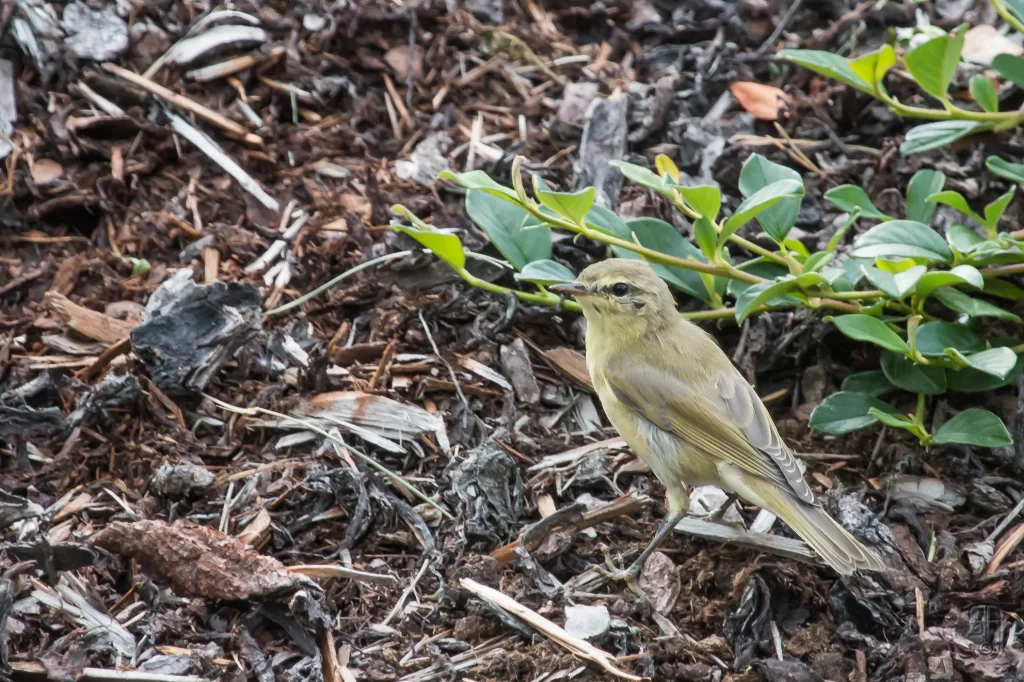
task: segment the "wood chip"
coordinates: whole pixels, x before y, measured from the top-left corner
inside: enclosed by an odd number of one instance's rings
[[[45,303],[72,329],[86,337],[106,344],[115,344],[128,336],[137,323],[119,320],[96,311],[85,308],[74,303],[61,293],[50,291],[45,294]]]

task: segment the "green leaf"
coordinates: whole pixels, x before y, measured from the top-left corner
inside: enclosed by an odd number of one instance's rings
[[[1013,440],[1005,425],[998,416],[987,410],[979,408],[970,408],[961,412],[948,421],[933,435],[932,442],[936,444],[948,444],[952,443],[972,445],[983,447],[999,447],[1011,445]]]
[[[857,76],[870,85],[873,89],[877,89],[878,81],[876,77],[876,68],[879,55],[879,51],[873,51],[848,61],[849,67]]]
[[[954,35],[944,35],[928,41],[905,54],[904,59],[905,66],[919,86],[928,93],[941,101],[946,101],[946,94],[956,70],[964,40],[964,35],[962,31]]]
[[[957,371],[951,371],[947,373],[948,390],[967,393],[992,391],[1014,383],[1020,375],[1024,373],[1024,355],[1019,355],[1012,370],[1003,379],[969,368],[964,368]],[[1005,339],[999,343],[1010,345],[1016,345],[1020,339]]]
[[[662,177],[670,180],[677,185],[680,183],[680,173],[678,168],[669,156],[662,154],[658,154],[655,159],[655,164],[658,175]]]
[[[888,426],[907,430],[911,430],[914,424],[910,419],[900,414],[888,413],[873,407],[868,410],[870,415],[876,417],[879,421]]]
[[[851,68],[848,60],[831,52],[812,50],[793,49],[781,51],[778,56],[785,60],[808,69],[814,72],[836,80],[869,94],[873,94],[874,88],[855,73]]]
[[[856,340],[869,342],[886,349],[900,353],[906,353],[910,351],[905,341],[901,338],[883,322],[877,318],[863,314],[850,314],[831,318],[833,322],[842,333],[848,337]]]
[[[1024,164],[1014,163],[997,156],[990,156],[986,158],[986,167],[989,171],[998,176],[1019,183],[1024,183]]]
[[[934,271],[921,276],[917,283],[915,293],[922,300],[928,297],[937,289],[956,284],[965,283],[978,288],[984,288],[984,281],[980,272],[971,265],[960,265],[949,271]]]
[[[915,266],[905,271],[894,274],[869,265],[861,265],[864,275],[879,289],[892,298],[899,300],[905,297],[914,287],[920,277],[925,274],[928,269],[924,266]]]
[[[543,285],[571,282],[576,278],[573,272],[563,265],[553,260],[539,260],[527,264],[520,273],[514,275],[515,280],[528,281]]]
[[[965,198],[957,192],[950,190],[937,193],[928,197],[926,201],[948,205],[963,213],[979,224],[985,224],[985,219],[971,209]]]
[[[928,197],[940,191],[944,185],[946,177],[942,172],[929,169],[923,169],[916,172],[908,184],[906,195],[906,219],[926,224],[930,221],[937,207],[935,204],[927,201]]]
[[[640,218],[625,223],[641,245],[664,254],[680,258],[706,262],[700,251],[680,234],[673,225],[661,220],[652,218]],[[691,296],[707,301],[708,295],[698,272],[677,267],[651,263],[652,269],[667,282]],[[619,258],[636,259],[644,259],[639,254],[619,246],[612,246],[613,251]]]
[[[816,273],[806,273],[797,277],[791,277],[781,281],[768,281],[755,284],[746,289],[737,299],[735,309],[735,315],[737,322],[741,323],[757,308],[781,296],[825,282],[824,278]]]
[[[737,269],[762,278],[766,280],[777,280],[790,274],[787,268],[773,261],[768,260],[762,257],[758,257],[737,265]],[[737,300],[753,284],[735,279],[729,279],[727,285],[727,293]],[[772,306],[799,305],[800,301],[793,297],[785,296],[767,303]]]
[[[757,191],[748,197],[739,205],[734,213],[725,223],[720,236],[720,243],[724,241],[752,218],[756,216],[760,218],[760,214],[764,213],[780,202],[794,198],[803,197],[804,188],[801,182],[789,179],[775,182]],[[780,239],[784,238],[784,234],[780,234]]]
[[[946,121],[937,121],[917,126],[908,131],[899,151],[905,156],[928,151],[951,144],[971,134],[983,124],[981,122],[964,120],[950,120]]]
[[[1005,53],[997,55],[992,59],[991,66],[998,74],[1018,87],[1024,88],[1024,58]]]
[[[594,228],[611,235],[627,240],[631,240],[629,227],[626,224],[619,216],[612,211],[596,204],[592,206],[585,219],[588,227]]]
[[[718,188],[712,186],[700,185],[702,186],[684,187],[681,186],[677,188],[682,195],[686,203],[700,215],[713,221],[717,218],[721,205],[721,194]]]
[[[992,113],[998,111],[999,104],[997,91],[989,78],[984,75],[979,73],[972,76],[969,82],[969,90],[973,98],[978,105],[984,111]]]
[[[575,193],[555,192],[540,190],[535,186],[535,193],[539,201],[559,215],[569,219],[578,225],[584,220],[594,203],[595,193],[594,187],[588,187]]]
[[[985,224],[995,232],[998,223],[1015,194],[1016,186],[1012,186],[1010,190],[1002,195],[992,202],[985,206],[984,210],[985,216]]]
[[[944,239],[930,227],[924,224],[909,220],[894,220],[877,225],[855,239],[851,255],[869,258],[895,256],[914,258],[920,258],[948,263],[952,261],[952,253]]]
[[[843,380],[841,388],[845,392],[849,392],[860,393],[876,397],[879,397],[896,389],[886,377],[883,371],[879,370],[873,370],[852,374]]]
[[[519,199],[514,189],[503,186],[493,180],[484,171],[476,170],[457,174],[447,170],[439,173],[438,178],[451,181],[467,189],[477,189],[520,206]]]
[[[896,408],[872,396],[862,393],[842,391],[829,396],[812,411],[809,422],[810,427],[822,432],[835,435],[840,435],[873,425],[878,421],[876,416],[869,414],[870,408],[896,415]]]
[[[913,393],[940,394],[946,391],[946,369],[932,365],[918,365],[902,355],[887,351],[882,354],[881,363],[882,369],[891,383],[899,388]]]
[[[1011,14],[1019,20],[1024,21],[1024,0],[1004,0],[1004,3],[1009,10]]]
[[[444,261],[455,270],[462,270],[465,265],[465,255],[462,244],[458,236],[449,233],[438,231],[429,231],[392,222],[392,227],[397,231],[407,234]]]
[[[870,264],[869,260],[847,257],[842,260],[836,265],[823,268],[821,272],[830,283],[834,290],[842,292],[847,291],[853,291],[864,277],[861,265]]]
[[[528,213],[517,204],[512,204],[495,195],[479,189],[471,189],[467,192],[466,203],[466,211],[470,218],[486,235],[495,246],[516,270],[521,270],[530,262],[547,259],[551,256],[552,242],[550,229],[545,227],[535,227],[531,229],[524,229],[524,225],[533,222]]]
[[[939,321],[931,321],[920,325],[915,336],[917,349],[922,355],[940,357],[945,355],[945,349],[953,348],[965,353],[979,352],[984,349],[984,344],[976,334],[965,326]]]
[[[963,225],[953,225],[947,230],[946,237],[948,243],[953,247],[963,254],[968,254],[974,251],[978,246],[986,241],[985,238],[977,234],[974,230]]]
[[[1003,380],[1014,368],[1017,361],[1017,355],[1012,349],[1004,347],[998,347],[967,355],[954,348],[947,349],[946,355],[959,363],[965,363],[973,369]]]
[[[703,216],[695,221],[693,226],[694,230],[694,237],[698,246],[709,260],[713,257],[717,246],[718,234],[709,218]]]
[[[1024,290],[1013,283],[1000,279],[992,278],[985,281],[985,293],[989,295],[1009,300],[1015,302],[1024,299]]]
[[[135,256],[125,256],[125,261],[132,266],[132,270],[131,277],[135,277],[150,272],[152,268],[151,264],[147,259],[134,257]]]
[[[759,212],[754,214],[768,235],[777,242],[782,242],[795,223],[799,213],[804,190],[801,175],[792,169],[770,161],[761,155],[754,153],[743,163],[738,184],[740,191],[747,200],[743,202],[734,215],[739,214],[742,207],[769,187],[785,180],[794,181],[799,184],[799,189],[789,192],[790,198],[768,204]]]
[[[993,317],[1021,322],[1020,318],[1014,314],[982,300],[976,299],[952,287],[945,287],[935,291],[934,296],[948,308],[971,317]]]
[[[810,253],[806,246],[800,241],[795,239],[787,238],[783,243],[797,259],[800,262],[809,257]]]
[[[896,64],[896,53],[890,45],[884,45],[879,49],[865,54],[849,61],[849,68],[861,79],[872,86],[875,91],[879,90],[886,74]]]
[[[875,67],[875,81],[881,89],[885,75],[897,64],[897,56],[895,51],[892,46],[885,44],[878,50],[879,54]]]
[[[625,177],[638,184],[670,198],[672,197],[673,190],[662,177],[644,167],[622,161],[610,161],[611,165],[619,169]]]
[[[874,266],[886,272],[893,274],[899,274],[912,269],[918,266],[917,260],[910,258],[899,258],[895,259],[879,258],[874,259]]]
[[[827,251],[822,251],[810,255],[804,263],[804,268],[805,272],[816,272],[827,266],[835,254]]]
[[[824,198],[840,210],[852,214],[856,209],[860,209],[862,217],[886,221],[891,219],[876,208],[871,201],[864,189],[856,185],[842,185],[834,188],[825,193]]]

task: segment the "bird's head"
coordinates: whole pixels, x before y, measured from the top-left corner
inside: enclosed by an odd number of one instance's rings
[[[560,294],[573,296],[581,305],[589,326],[598,326],[619,336],[639,336],[654,330],[674,319],[675,301],[667,285],[651,268],[645,261],[614,258],[599,262],[584,269],[573,283],[552,286],[548,288]]]

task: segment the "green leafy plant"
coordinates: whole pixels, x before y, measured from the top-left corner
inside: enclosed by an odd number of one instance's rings
[[[925,424],[928,398],[951,391],[965,393],[989,391],[1011,383],[1024,371],[1024,343],[1018,338],[980,337],[977,330],[986,319],[1021,321],[998,302],[1024,299],[1024,291],[1007,278],[1024,272],[1024,241],[998,228],[1013,191],[975,212],[958,193],[943,190],[946,178],[938,171],[920,170],[907,185],[906,216],[889,216],[877,208],[862,189],[848,184],[831,189],[824,198],[848,215],[822,251],[813,252],[791,236],[805,191],[799,173],[754,154],[743,164],[738,184],[742,198],[726,217],[718,187],[683,184],[679,171],[665,155],[656,158],[656,172],[633,164],[614,162],[627,178],[661,196],[690,221],[692,238],[687,240],[673,224],[652,217],[626,221],[594,202],[594,189],[560,193],[533,175],[531,197],[523,183],[522,156],[513,162],[512,187],[501,186],[481,171],[440,176],[466,189],[466,212],[505,259],[467,252],[455,232],[430,226],[399,205],[392,209],[410,224],[394,221],[393,228],[408,235],[446,262],[465,282],[490,292],[515,295],[527,302],[579,311],[578,305],[546,289],[550,284],[573,280],[574,272],[552,258],[552,230],[561,230],[607,245],[613,257],[645,259],[675,291],[703,303],[703,308],[682,313],[690,319],[733,319],[738,323],[765,311],[803,308],[821,310],[845,337],[879,347],[881,369],[848,376],[840,392],[828,397],[812,414],[811,426],[831,434],[841,434],[880,422],[910,432],[924,444],[962,443],[990,447],[1011,443],[1008,431],[997,415],[980,408],[968,408],[931,434]],[[526,290],[484,281],[467,270],[468,259],[481,259],[507,267]],[[944,237],[927,224],[939,204],[951,205],[977,225],[954,225]],[[874,223],[853,239],[849,249],[839,253],[851,229],[861,220]],[[739,235],[739,229],[755,221],[763,229],[756,242]],[[906,393],[915,395],[914,409],[904,414],[897,408]],[[744,261],[732,252],[749,254]]]
[[[947,34],[941,34],[906,51],[902,56],[902,66],[920,89],[940,106],[934,108],[907,105],[891,95],[885,85],[886,75],[900,64],[901,58],[893,46],[886,44],[875,50],[854,58],[848,58],[826,51],[798,49],[784,50],[778,54],[782,59],[838,81],[878,99],[899,116],[932,121],[909,130],[900,149],[904,156],[924,152],[948,145],[975,133],[1010,129],[1024,122],[1024,110],[999,111],[999,91],[986,75],[979,73],[970,78],[968,88],[976,108],[963,108],[950,99],[949,89],[961,61],[965,30],[962,25]],[[1024,58],[1009,54],[999,54],[992,60],[991,69],[1010,84],[1024,89]],[[991,0],[1003,20],[1024,34],[1024,27],[1018,15],[1024,16],[1024,4],[1016,0]],[[1024,167],[1008,170],[1013,164],[995,155],[988,158],[989,169],[1016,182],[1024,182]],[[1001,174],[992,164],[1007,171]]]

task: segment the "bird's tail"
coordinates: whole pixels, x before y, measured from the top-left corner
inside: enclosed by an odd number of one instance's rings
[[[866,547],[820,507],[803,502],[781,490],[768,481],[750,481],[746,482],[755,494],[764,502],[763,506],[781,518],[830,566],[840,574],[847,575],[859,570],[887,571],[888,568],[875,552]]]

